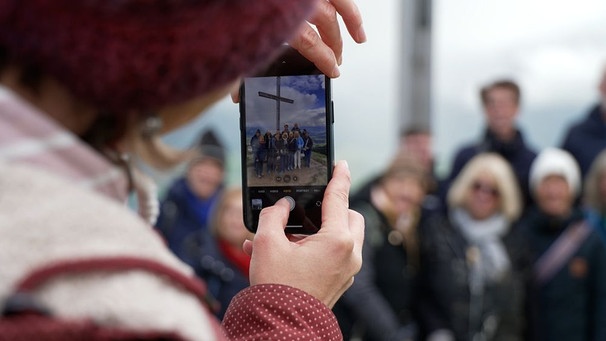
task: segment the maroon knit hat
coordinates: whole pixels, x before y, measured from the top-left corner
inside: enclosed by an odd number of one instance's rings
[[[63,83],[75,94],[102,109],[118,112],[134,109],[144,110],[181,102],[223,86],[268,60],[276,49],[300,26],[314,6],[314,0],[24,0],[0,0],[0,46],[7,49],[11,57],[23,64],[35,65]]]

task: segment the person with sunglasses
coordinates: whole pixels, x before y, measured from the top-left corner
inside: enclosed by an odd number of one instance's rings
[[[481,153],[472,158],[456,178],[448,193],[448,213],[444,215],[437,213],[427,218],[420,228],[421,234],[420,297],[418,317],[421,333],[431,341],[496,340],[520,340],[522,335],[523,291],[524,276],[523,267],[523,250],[517,248],[518,244],[512,238],[511,227],[521,213],[521,198],[515,175],[506,160],[496,153]]]

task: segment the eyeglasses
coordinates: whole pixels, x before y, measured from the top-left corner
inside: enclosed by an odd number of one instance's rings
[[[474,192],[480,192],[486,194],[488,194],[497,199],[500,195],[498,189],[488,184],[480,182],[481,181],[477,181],[473,183],[471,187]]]

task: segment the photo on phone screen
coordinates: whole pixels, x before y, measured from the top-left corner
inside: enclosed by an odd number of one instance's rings
[[[240,105],[241,119],[242,170],[244,196],[244,217],[247,228],[252,231],[256,230],[260,211],[284,197],[291,203],[291,210],[286,232],[308,234],[317,232],[321,223],[321,208],[324,192],[330,178],[333,166],[332,137],[332,103],[330,99],[330,79],[316,70],[311,63],[291,51],[277,61],[278,65],[259,77],[246,77],[242,84]]]

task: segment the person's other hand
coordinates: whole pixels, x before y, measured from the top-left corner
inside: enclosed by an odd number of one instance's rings
[[[274,206],[266,208],[261,212],[257,232],[253,239],[244,243],[244,250],[252,256],[250,267],[250,284],[282,284],[300,289],[315,297],[331,308],[345,291],[353,282],[353,277],[360,269],[362,261],[361,253],[364,236],[364,219],[360,214],[348,209],[348,195],[350,187],[350,173],[346,163],[342,161],[335,166],[332,179],[326,189],[322,206],[322,226],[318,233],[293,242],[284,232],[288,218],[290,205],[285,199],[279,200]]]
[[[314,13],[307,24],[306,22],[288,43],[294,48],[298,50],[301,54],[314,63],[321,72],[332,78],[337,78],[340,74],[338,66],[342,63],[343,40],[341,34],[337,14],[341,16],[346,27],[351,37],[358,43],[362,43],[366,41],[366,34],[363,27],[362,17],[357,6],[353,0],[319,0]],[[239,103],[239,97],[238,88],[231,92],[231,96],[234,103]],[[312,26],[312,25],[316,27],[317,33]]]

